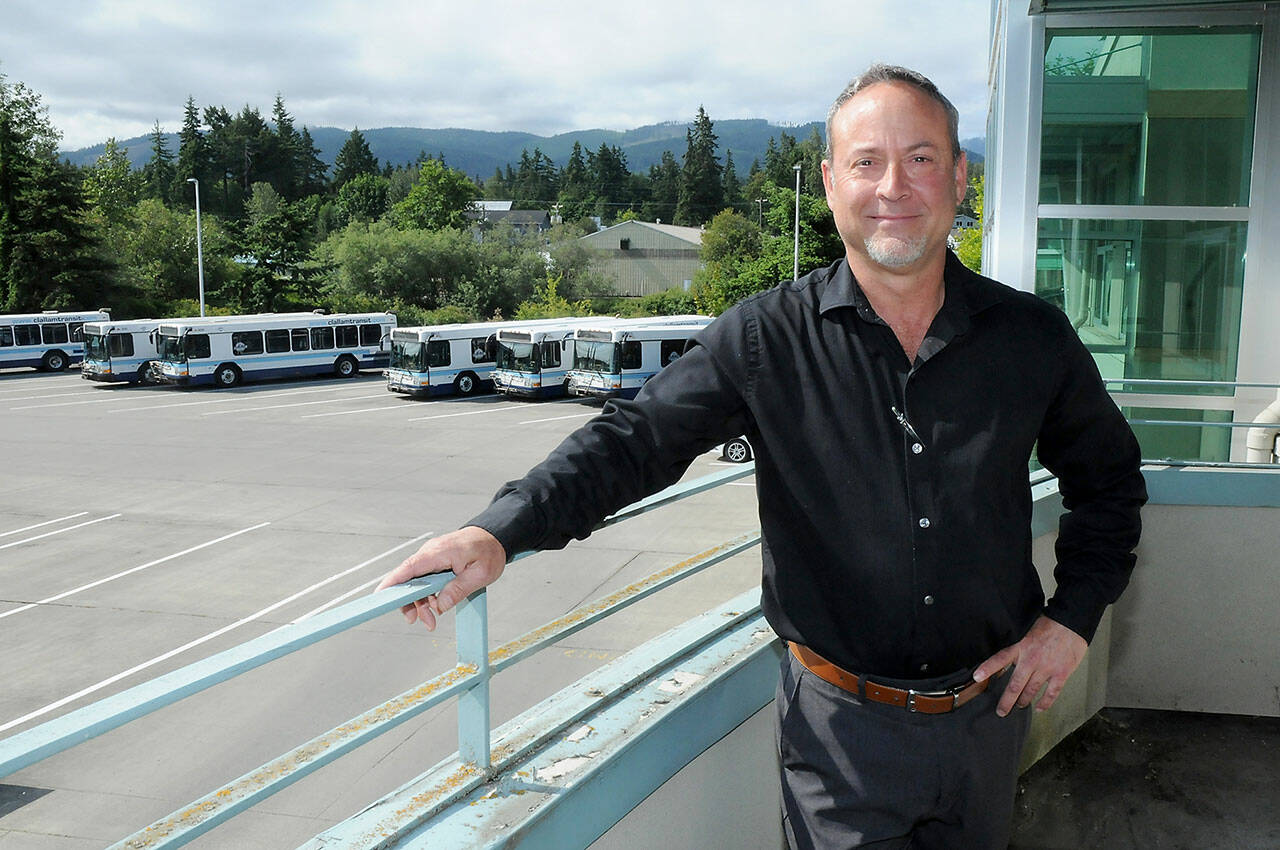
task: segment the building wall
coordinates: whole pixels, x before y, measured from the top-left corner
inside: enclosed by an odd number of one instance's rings
[[[679,228],[672,232],[638,222],[625,222],[584,237],[580,241],[599,256],[599,268],[615,285],[614,294],[637,297],[675,288],[688,288],[701,264],[699,258],[700,242],[698,230],[691,228]]]

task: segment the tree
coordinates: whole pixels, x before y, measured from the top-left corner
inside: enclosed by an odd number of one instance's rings
[[[277,309],[285,285],[305,283],[303,265],[310,252],[310,224],[314,216],[304,203],[287,201],[267,182],[254,183],[246,208],[247,220],[242,241],[242,252],[251,262],[243,276],[238,299],[242,307],[255,313]]]
[[[651,166],[649,176],[651,190],[649,199],[641,206],[641,214],[647,220],[671,223],[675,218],[681,184],[681,171],[671,151],[664,151],[658,164]]]
[[[717,140],[712,123],[701,105],[693,125],[686,133],[687,147],[681,171],[680,189],[674,223],[695,226],[704,223],[724,207],[724,190],[722,182],[722,168],[716,155]]]
[[[144,186],[143,174],[133,171],[127,153],[127,148],[120,148],[113,137],[108,139],[103,153],[89,170],[84,180],[84,192],[87,201],[96,207],[107,220],[117,222],[123,219],[127,213],[142,197]]]
[[[82,309],[105,296],[108,270],[97,239],[85,220],[86,205],[76,172],[57,157],[59,134],[52,125],[38,95],[21,83],[11,84],[0,74],[0,312],[21,312],[42,309]]]
[[[978,223],[976,227],[968,228],[962,231],[956,245],[955,252],[960,260],[969,268],[980,273],[982,264],[983,219],[984,203],[984,180],[982,169],[979,167],[978,174],[970,176],[966,199]]]
[[[536,147],[531,157],[526,150],[522,151],[520,164],[515,176],[512,191],[513,206],[517,209],[545,209],[553,203],[557,196],[557,172],[553,161]]]
[[[173,154],[170,150],[167,136],[163,133],[157,120],[150,135],[152,156],[142,171],[145,197],[164,200],[169,197],[176,173]]]
[[[741,182],[737,176],[731,151],[727,151],[725,164],[722,175],[723,202],[726,208],[734,210],[741,213],[747,208],[743,198]]]
[[[300,134],[296,153],[298,160],[298,173],[300,181],[300,193],[303,197],[324,192],[326,187],[328,167],[320,157],[320,153],[313,140],[308,128],[304,126]]]
[[[364,136],[356,127],[338,152],[335,160],[333,184],[338,188],[360,174],[378,174],[378,160],[374,156]]]
[[[169,196],[174,199],[186,202],[187,206],[194,206],[194,196],[187,186],[187,180],[194,177],[208,188],[207,180],[210,174],[211,162],[208,144],[201,130],[199,114],[193,98],[189,96],[184,107],[183,123],[179,133],[179,148],[173,181]]]
[[[344,225],[353,221],[371,222],[378,219],[387,212],[391,181],[381,175],[361,174],[342,185],[338,192],[337,201],[337,210],[340,222]]]
[[[470,224],[466,214],[480,195],[480,189],[464,173],[448,168],[438,160],[428,159],[419,169],[419,180],[407,197],[392,208],[391,217],[398,228],[405,229],[416,228],[434,230],[448,228],[463,229]]]

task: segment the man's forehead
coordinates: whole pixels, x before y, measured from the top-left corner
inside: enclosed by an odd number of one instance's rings
[[[941,104],[924,92],[911,85],[894,81],[875,83],[861,90],[840,107],[832,122],[832,134],[853,143],[873,144],[873,136],[887,125],[914,125],[919,132],[911,147],[949,147],[949,123],[946,111]],[[904,97],[911,102],[903,103]]]

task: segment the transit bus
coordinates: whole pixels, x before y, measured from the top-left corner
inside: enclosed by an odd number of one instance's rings
[[[319,374],[353,377],[361,370],[387,366],[391,331],[397,326],[393,313],[333,314],[309,313],[245,315],[162,321],[158,329],[158,357],[153,373],[161,382],[183,386],[210,384],[220,387],[231,387],[248,380]]]
[[[635,320],[629,323],[606,328],[580,327],[574,333],[574,365],[568,376],[568,390],[571,395],[605,398],[615,397],[632,398],[638,393],[643,384],[684,353],[692,338],[713,320],[709,316],[673,316]]]
[[[0,368],[15,367],[33,367],[42,371],[61,371],[81,360],[84,354],[84,327],[85,322],[110,319],[109,310],[101,309],[96,311],[68,312],[45,311],[41,313],[0,315]]]
[[[498,346],[496,367],[493,373],[494,388],[498,393],[529,398],[548,398],[567,395],[568,372],[573,367],[573,334],[579,326],[608,327],[625,320],[602,317],[573,317],[557,320],[549,325],[528,324],[499,330],[497,337]]]
[[[85,352],[81,369],[81,378],[99,382],[153,383],[152,365],[157,355],[157,331],[161,321],[185,321],[179,320],[148,319],[86,322],[84,326]]]
[[[387,372],[387,390],[417,397],[450,394],[467,395],[492,390],[494,369],[498,350],[497,333],[504,328],[554,326],[563,323],[560,319],[524,321],[515,320],[398,328],[392,332],[389,368]]]

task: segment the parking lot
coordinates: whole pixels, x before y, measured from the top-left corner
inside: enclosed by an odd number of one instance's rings
[[[2,738],[361,594],[429,536],[448,531],[480,511],[503,482],[521,474],[599,409],[579,401],[521,402],[494,396],[417,401],[385,391],[383,376],[257,383],[226,391],[93,385],[71,372],[49,374],[0,370],[0,734]],[[110,844],[312,737],[454,666],[452,617],[433,635],[390,614],[183,701],[0,781],[0,848],[99,847]],[[604,531],[559,553],[544,553],[517,563],[489,593],[490,641],[495,646],[645,575],[758,526],[752,481],[748,479]],[[419,774],[457,749],[454,711],[448,704],[423,714],[191,844],[196,847],[292,847]],[[557,645],[494,679],[492,721],[496,725],[631,647],[758,583],[759,555],[755,550],[711,569]],[[713,452],[696,460],[686,477],[705,475],[723,464]]]

